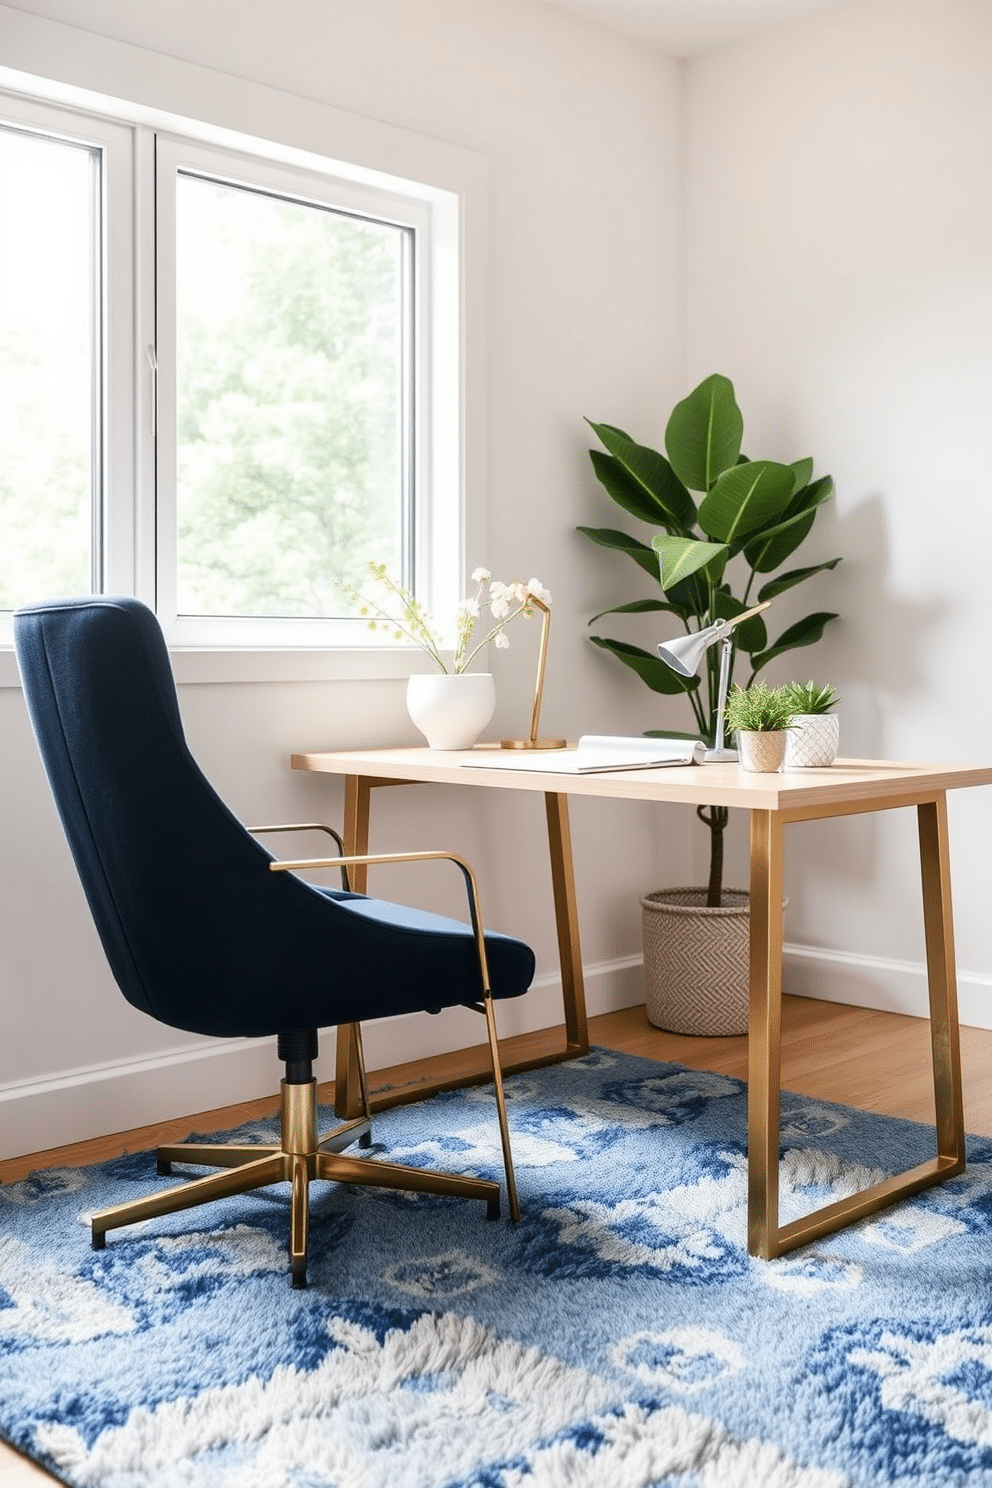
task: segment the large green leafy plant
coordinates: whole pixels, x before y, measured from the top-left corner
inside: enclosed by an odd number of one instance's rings
[[[788,464],[742,456],[743,420],[730,379],[714,373],[674,407],[665,431],[665,455],[638,443],[616,426],[588,421],[604,447],[590,452],[596,475],[614,502],[627,513],[657,529],[649,544],[615,528],[579,528],[593,543],[628,556],[660,586],[661,594],[611,607],[591,618],[590,625],[606,615],[667,611],[690,632],[738,615],[759,601],[770,600],[840,562],[840,558],[778,572],[809,535],[819,509],[834,491],[829,475],[814,480],[812,458]],[[654,693],[687,695],[697,726],[689,735],[668,728],[647,733],[702,738],[712,745],[716,724],[719,646],[710,647],[704,677],[681,678],[656,655],[628,642],[595,635],[591,639],[637,673]],[[743,655],[749,668],[747,687],[773,658],[818,641],[834,613],[818,610],[788,627],[771,643],[762,614],[743,622],[734,630],[735,662]],[[698,807],[698,814],[711,833],[708,905],[721,903],[724,833],[728,818],[727,807]]]

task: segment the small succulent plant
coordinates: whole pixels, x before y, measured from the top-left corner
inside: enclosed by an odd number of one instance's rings
[[[829,684],[819,685],[810,680],[805,683],[794,682],[786,684],[783,690],[787,694],[793,714],[815,715],[826,714],[834,707],[838,700],[834,686]]]

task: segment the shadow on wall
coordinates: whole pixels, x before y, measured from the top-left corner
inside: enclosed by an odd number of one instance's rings
[[[841,754],[875,759],[888,755],[885,721],[891,698],[919,692],[927,682],[919,661],[933,630],[946,617],[947,603],[937,598],[915,600],[890,588],[891,548],[886,509],[881,493],[868,497],[849,512],[835,516],[835,531],[825,530],[825,538],[845,559],[832,577],[830,605],[838,611],[844,631],[843,648],[835,647],[841,636],[832,637],[831,677],[841,694]],[[814,675],[823,670],[823,663],[817,663]]]

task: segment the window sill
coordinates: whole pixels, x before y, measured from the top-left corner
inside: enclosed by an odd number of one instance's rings
[[[170,657],[176,682],[180,685],[352,681],[382,681],[405,680],[413,673],[432,671],[430,660],[412,648],[171,648]],[[0,688],[20,688],[20,682],[15,655],[10,647],[0,649]]]

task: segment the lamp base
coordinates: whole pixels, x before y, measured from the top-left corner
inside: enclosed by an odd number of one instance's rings
[[[739,757],[737,749],[725,748],[717,749],[707,750],[704,759],[704,763],[738,762]]]
[[[561,739],[534,739],[516,740],[504,739],[499,746],[503,749],[530,750],[554,750],[567,748],[567,740]]]

